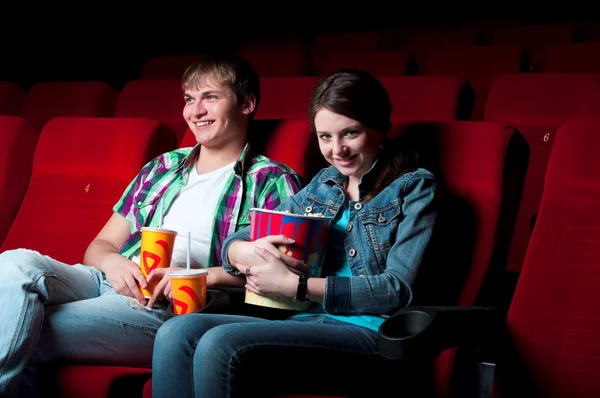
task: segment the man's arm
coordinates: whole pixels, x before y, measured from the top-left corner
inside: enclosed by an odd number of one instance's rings
[[[116,292],[123,295],[136,298],[144,305],[146,301],[141,292],[138,283],[143,287],[146,287],[147,283],[137,264],[124,257],[120,254],[119,249],[128,237],[130,233],[130,229],[129,222],[123,217],[117,213],[114,213],[96,237],[90,244],[87,249],[84,256],[84,264],[93,266],[105,274],[108,281]]]

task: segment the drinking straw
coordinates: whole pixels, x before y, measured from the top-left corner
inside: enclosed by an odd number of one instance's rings
[[[191,232],[188,231],[187,246],[187,270],[189,273],[190,269],[190,255],[191,237]]]

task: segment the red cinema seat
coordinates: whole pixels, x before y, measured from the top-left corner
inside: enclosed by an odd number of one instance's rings
[[[21,205],[30,181],[34,155],[40,132],[22,117],[14,116],[0,116],[0,242],[1,246]]]
[[[265,119],[302,119],[308,117],[308,109],[311,95],[319,80],[319,77],[260,77],[261,93],[261,97],[255,117],[256,120]]]
[[[473,95],[472,88],[464,79],[452,76],[402,76],[400,77],[383,77],[379,79],[386,89],[392,103],[392,119],[397,120],[469,120],[473,105]]]
[[[88,82],[43,82],[34,84],[28,92],[23,104],[20,115],[27,119],[37,128],[41,130],[50,119],[63,116],[86,117],[112,117],[117,99],[119,95],[119,91],[104,82],[90,81]]]
[[[553,46],[549,48],[544,67],[544,72],[573,73],[600,73],[600,42],[585,42],[583,43],[571,43]]]
[[[312,53],[313,65],[316,70],[320,69],[323,60],[328,54],[341,53],[360,51],[378,51],[380,44],[380,32],[376,31],[359,31],[355,32],[351,32],[331,33],[318,35],[315,40],[312,49]]]
[[[124,86],[118,99],[115,109],[114,116],[124,118],[145,118],[155,120],[172,130],[176,135],[180,143],[188,127],[182,113],[185,103],[183,95],[183,90],[180,79],[142,79],[130,81]]]
[[[416,61],[418,65],[419,75],[425,64],[427,59],[432,52],[437,49],[453,46],[469,46],[476,45],[479,40],[479,35],[476,29],[445,30],[429,29],[414,29],[403,27],[393,27],[385,30],[382,34],[381,45],[383,49],[390,50],[402,50],[408,52]]]
[[[157,122],[145,119],[100,118],[81,118],[63,117],[50,120],[40,135],[35,153],[31,178],[25,197],[0,251],[19,248],[27,248],[36,250],[68,264],[81,263],[86,249],[112,214],[112,208],[128,185],[146,163],[159,154],[175,148],[175,137],[171,132],[161,128]]]
[[[390,76],[401,76],[413,74],[414,69],[413,60],[409,53],[401,51],[380,51],[376,52],[360,51],[355,52],[341,53],[331,53],[325,56],[318,74],[324,76],[340,69],[360,69],[370,73],[377,77]]]
[[[0,81],[0,115],[11,115],[16,116],[20,115],[22,105],[24,101],[26,94],[25,90],[15,83],[8,81]]]
[[[496,377],[499,396],[506,397],[522,396],[556,398],[588,398],[600,396],[600,293],[598,286],[600,279],[600,215],[598,208],[600,193],[600,118],[594,117],[565,122],[557,131],[549,161],[537,220],[506,321],[509,346],[501,351],[506,354],[496,366]]]
[[[488,95],[493,79],[503,74],[528,71],[530,66],[528,54],[521,48],[510,46],[459,46],[441,48],[432,52],[420,74],[432,76],[440,76],[444,75],[457,76],[466,79],[473,89],[475,96],[474,109],[470,120],[482,120]]]
[[[532,62],[531,72],[541,72],[543,68],[549,47],[555,45],[569,43],[573,41],[574,31],[572,26],[568,24],[555,24],[550,25],[503,26],[498,28],[491,36],[488,44],[495,45],[509,45],[522,47],[530,54]]]
[[[547,165],[552,148],[556,131],[561,124],[572,119],[600,114],[600,74],[525,73],[504,75],[494,80],[487,102],[484,119],[513,125],[525,136],[531,149],[531,157],[520,210],[508,264],[508,269],[512,271],[520,271],[527,248],[531,232],[532,219],[539,208]]]
[[[140,74],[140,79],[181,79],[187,68],[196,61],[202,58],[202,54],[187,54],[185,55],[179,55],[149,58],[145,63]]]
[[[244,50],[237,53],[237,55],[245,59],[261,77],[276,77],[311,76],[311,62],[307,53],[300,50]]]

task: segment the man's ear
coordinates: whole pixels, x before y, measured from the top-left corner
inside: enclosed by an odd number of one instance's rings
[[[250,94],[248,98],[244,101],[243,106],[243,113],[246,115],[250,115],[254,110],[256,106],[256,97],[252,94]]]

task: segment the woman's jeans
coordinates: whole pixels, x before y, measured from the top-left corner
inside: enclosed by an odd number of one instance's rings
[[[233,315],[195,313],[172,318],[159,329],[155,341],[152,384],[153,398],[174,397],[225,397],[258,396],[262,397],[286,393],[311,393],[351,396],[368,396],[375,391],[378,384],[383,386],[386,382],[381,370],[382,360],[377,353],[377,332],[345,323],[321,315],[279,321]]]

